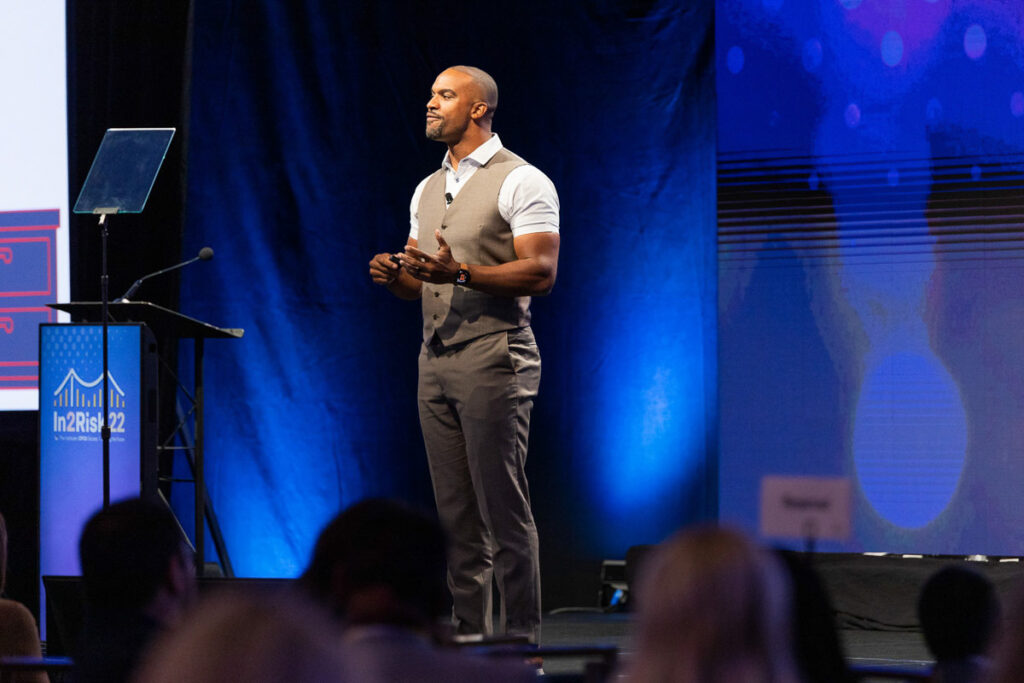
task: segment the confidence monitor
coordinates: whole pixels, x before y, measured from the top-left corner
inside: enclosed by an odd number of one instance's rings
[[[39,392],[40,455],[40,575],[79,575],[77,542],[85,520],[103,504],[103,470],[100,448],[102,417],[102,326],[97,324],[43,324],[39,326],[40,387]],[[145,324],[109,324],[108,419],[111,428],[110,465],[111,500],[141,495],[156,495],[158,422],[157,389],[157,352],[153,335]]]
[[[106,131],[74,208],[74,213],[104,214],[139,213],[143,210],[175,132],[175,128],[111,128]]]

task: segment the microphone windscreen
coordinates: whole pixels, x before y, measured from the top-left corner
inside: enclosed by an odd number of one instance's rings
[[[213,258],[214,252],[212,248],[208,247],[204,247],[199,251],[198,258],[201,260],[209,260]]]

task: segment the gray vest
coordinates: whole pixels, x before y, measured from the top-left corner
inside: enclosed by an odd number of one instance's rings
[[[499,214],[497,199],[503,181],[513,169],[527,163],[507,150],[502,149],[472,175],[450,206],[445,203],[445,169],[440,169],[428,179],[418,205],[418,247],[426,253],[435,253],[439,247],[434,232],[438,228],[451,249],[456,262],[480,265],[499,265],[517,259],[510,226]],[[447,347],[490,333],[528,326],[530,322],[529,297],[498,297],[453,284],[435,285],[423,282],[421,291],[424,342],[429,343],[435,338]]]

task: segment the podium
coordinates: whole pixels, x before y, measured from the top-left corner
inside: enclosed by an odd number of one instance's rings
[[[112,494],[117,498],[141,495],[155,497],[157,482],[157,355],[152,333],[142,324],[109,324],[108,339],[111,356],[107,371],[109,388],[107,407],[111,430],[109,466],[105,471],[98,456],[103,418],[103,331],[101,325],[44,323],[38,329],[39,360],[40,566],[42,574],[79,574],[77,540],[87,519],[100,506],[103,478],[107,476]]]
[[[204,520],[209,524],[211,537],[218,554],[224,576],[233,577],[233,570],[214,510],[206,491],[204,476],[203,365],[205,339],[237,339],[243,336],[244,330],[236,328],[221,328],[152,303],[126,302],[89,302],[51,303],[49,307],[70,313],[75,320],[99,323],[105,307],[109,323],[140,323],[157,335],[183,339],[190,338],[194,343],[194,366],[193,389],[191,396],[183,385],[182,388],[191,401],[194,430],[192,445],[183,447],[192,469],[195,487],[194,503],[195,527],[194,535],[197,569],[201,575],[205,568],[205,537]],[[170,445],[188,418],[183,418],[166,441],[158,446],[158,450],[179,450]],[[142,491],[156,490],[159,482],[143,482],[141,486]]]

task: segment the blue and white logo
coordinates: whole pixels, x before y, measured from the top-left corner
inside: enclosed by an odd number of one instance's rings
[[[103,374],[91,381],[85,381],[80,377],[75,369],[71,368],[53,394],[53,434],[57,440],[97,440],[102,426],[103,386]],[[108,423],[110,427],[112,440],[125,432],[126,399],[125,393],[108,371],[108,408],[109,412]]]

